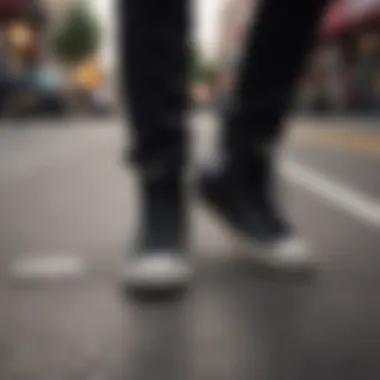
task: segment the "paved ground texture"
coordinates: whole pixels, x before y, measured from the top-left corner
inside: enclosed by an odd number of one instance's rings
[[[293,122],[279,159],[279,170],[284,208],[299,231],[309,239],[322,264],[321,270],[312,278],[286,276],[260,272],[237,262],[231,237],[220,222],[206,211],[194,193],[192,217],[192,249],[200,258],[199,272],[191,292],[182,302],[161,304],[135,304],[123,298],[117,279],[117,271],[127,246],[132,240],[137,214],[138,193],[133,173],[120,165],[125,135],[117,118],[95,122],[82,122],[2,125],[0,131],[0,369],[2,380],[154,380],[232,380],[284,380],[375,380],[380,378],[380,248],[380,179],[379,174],[380,130],[359,121],[299,119]],[[194,156],[196,164],[206,161],[218,130],[211,115],[203,114],[194,119]],[[36,266],[41,269],[41,259],[47,266],[50,277],[31,277]]]

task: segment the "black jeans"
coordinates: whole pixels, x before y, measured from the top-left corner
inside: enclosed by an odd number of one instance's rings
[[[186,145],[187,77],[187,66],[189,19],[188,0],[120,0],[122,76],[131,122],[133,127],[134,147],[133,158],[141,167],[160,166],[170,171],[178,169],[186,159]],[[289,108],[294,88],[308,52],[312,45],[324,7],[328,0],[263,0],[259,5],[256,21],[250,24],[244,58],[241,64],[238,83],[234,98],[233,105],[225,117],[225,148],[232,154],[241,154],[250,150],[255,146],[277,139],[280,135],[283,118]]]

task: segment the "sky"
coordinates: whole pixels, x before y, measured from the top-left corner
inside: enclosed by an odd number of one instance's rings
[[[214,59],[217,52],[219,31],[221,26],[220,21],[221,11],[225,3],[225,0],[196,0],[195,3],[196,10],[194,15],[196,20],[194,20],[195,34],[196,41],[199,41],[201,48],[207,59]]]

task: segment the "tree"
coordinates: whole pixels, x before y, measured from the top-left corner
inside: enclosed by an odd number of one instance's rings
[[[217,70],[215,66],[205,61],[202,56],[198,50],[194,48],[190,48],[188,57],[189,71],[190,79],[193,81],[206,83],[211,84],[215,79],[217,74]]]
[[[91,56],[99,49],[101,34],[100,26],[97,20],[81,2],[78,2],[69,10],[63,20],[61,25],[56,32],[53,39],[53,49],[59,58],[68,63],[76,63]]]

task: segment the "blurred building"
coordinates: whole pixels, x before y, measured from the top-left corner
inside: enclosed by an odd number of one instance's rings
[[[319,42],[313,53],[301,82],[298,100],[298,106],[309,109],[334,112],[347,112],[351,111],[366,112],[380,112],[380,0],[330,0],[331,2],[321,23]],[[244,40],[249,20],[253,18],[257,1],[253,0],[231,0],[226,3],[222,18],[223,22],[220,44],[220,89],[227,91],[234,86],[236,70]]]
[[[45,24],[45,11],[43,5],[40,0],[0,0],[0,29],[6,29],[10,23],[20,21],[27,22],[31,26],[38,29],[43,27]]]
[[[93,56],[88,57],[74,65],[68,65],[53,54],[52,45],[52,37],[72,6],[80,0],[0,0],[0,31],[3,40],[0,53],[0,114],[10,109],[9,104],[15,105],[12,110],[19,109],[20,98],[37,99],[49,97],[49,103],[53,96],[66,106],[69,111],[77,109],[71,105],[77,103],[74,96],[78,91],[81,95],[85,92],[91,103],[103,104],[106,100],[112,104],[110,85],[110,74],[112,70],[114,42],[113,38],[112,5],[113,1],[87,0],[89,10],[98,20],[103,33],[99,51]],[[19,111],[11,111],[12,115]]]
[[[376,112],[380,111],[380,0],[333,0],[323,21],[321,27],[320,43],[313,57],[310,69],[310,79],[315,78],[312,87],[314,93],[314,100],[320,108],[332,111],[347,111]]]
[[[219,90],[222,92],[228,91],[233,88],[235,81],[235,73],[236,67],[240,59],[241,52],[244,42],[248,23],[254,16],[256,1],[254,0],[227,0],[222,13],[222,24],[219,48],[219,68],[220,72],[219,79]]]
[[[26,1],[24,0],[1,0],[0,3],[0,19],[1,27],[3,27],[6,23],[15,18],[20,14],[21,10],[21,8],[25,5]]]
[[[65,13],[73,2],[75,0],[40,0],[42,5],[49,17],[51,24],[54,24],[55,22],[59,22],[59,20]]]
[[[2,58],[7,64],[8,69],[18,70],[23,69],[37,60],[39,55],[40,39],[41,35],[43,35],[47,20],[45,11],[41,4],[40,0],[0,0],[0,10],[1,20],[0,29],[3,34],[4,41],[6,41],[6,47],[2,52]]]
[[[38,63],[40,56],[41,35],[43,35],[46,24],[46,14],[39,0],[0,0],[0,16],[1,18],[0,31],[2,39],[1,55],[0,86],[0,114],[1,116],[9,111],[10,107],[16,104],[20,104],[27,98],[26,94],[30,87],[30,74]]]
[[[220,57],[221,59],[232,54],[238,54],[244,38],[244,34],[247,23],[254,10],[254,0],[230,0],[226,2],[222,17],[222,23],[223,27],[220,39]]]

